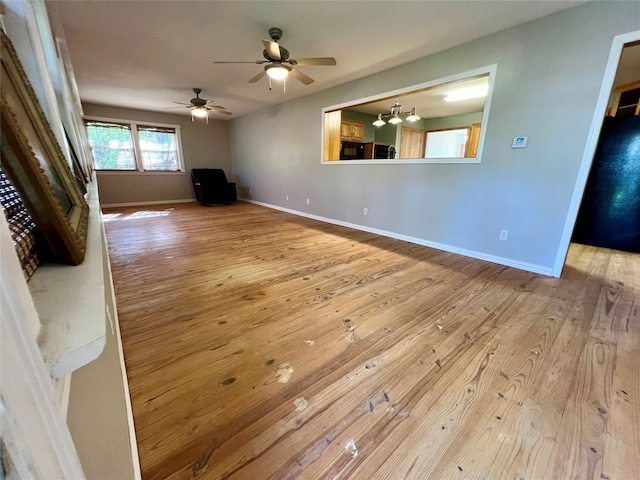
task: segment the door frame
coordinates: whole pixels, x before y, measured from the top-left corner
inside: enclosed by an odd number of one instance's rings
[[[640,29],[629,33],[618,35],[614,37],[605,69],[591,124],[582,157],[578,173],[564,225],[552,272],[553,277],[560,277],[565,262],[579,209],[594,156],[607,107],[621,55],[625,44],[640,41]]]

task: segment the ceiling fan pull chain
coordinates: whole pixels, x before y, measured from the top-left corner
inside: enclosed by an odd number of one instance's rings
[[[272,89],[272,80],[270,76],[269,78],[269,91],[273,90]]]

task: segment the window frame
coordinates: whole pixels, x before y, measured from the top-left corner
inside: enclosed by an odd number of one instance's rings
[[[87,123],[92,121],[117,124],[128,125],[131,131],[135,169],[100,169],[96,167],[92,150],[91,155],[92,164],[95,171],[99,173],[118,174],[159,174],[163,175],[172,174],[183,174],[186,172],[183,153],[181,135],[181,126],[174,124],[168,124],[153,122],[92,116],[84,116],[83,120],[85,131],[87,127]],[[145,127],[154,127],[175,129],[176,143],[176,150],[178,165],[178,170],[145,170],[142,161],[142,151],[140,147],[140,143],[138,131],[138,125]]]

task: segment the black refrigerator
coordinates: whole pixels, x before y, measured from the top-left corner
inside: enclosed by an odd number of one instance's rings
[[[596,151],[586,186],[573,235],[572,242],[632,252],[640,252],[640,115],[631,117],[605,117]]]

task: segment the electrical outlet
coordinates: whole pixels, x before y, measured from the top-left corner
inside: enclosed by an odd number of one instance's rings
[[[289,195],[286,195],[286,201],[289,201]]]
[[[309,205],[310,204],[310,200],[308,197],[306,200],[306,204]]]
[[[507,230],[502,230],[500,231],[499,240],[506,241],[508,237],[509,231]]]
[[[368,215],[368,208],[365,207],[363,210],[363,215],[366,215],[364,216]]]

